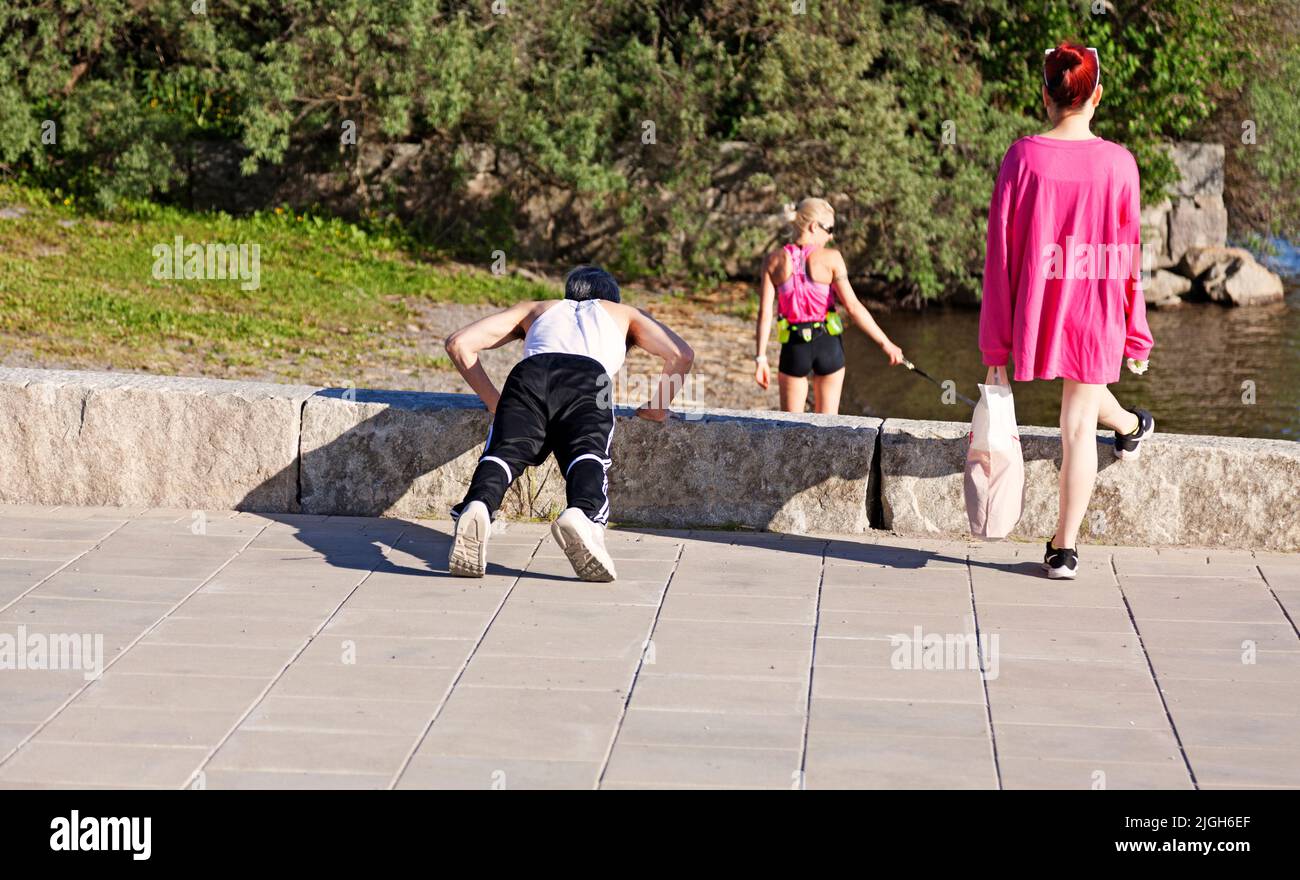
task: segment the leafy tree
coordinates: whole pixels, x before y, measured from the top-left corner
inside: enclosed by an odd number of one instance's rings
[[[123,198],[179,199],[199,174],[206,145],[238,150],[244,175],[269,170],[289,179],[323,171],[341,181],[335,211],[401,220],[433,248],[482,256],[527,235],[541,259],[606,259],[627,275],[720,277],[738,253],[751,266],[779,232],[766,220],[784,204],[813,193],[833,201],[841,219],[836,234],[852,269],[879,294],[913,301],[977,295],[985,213],[996,166],[1011,141],[1044,125],[1039,80],[1043,50],[1069,36],[1099,49],[1107,96],[1096,129],[1134,150],[1143,173],[1145,198],[1157,200],[1174,172],[1163,146],[1171,139],[1212,136],[1234,144],[1229,155],[1229,203],[1237,229],[1296,234],[1300,216],[1294,185],[1300,154],[1295,138],[1298,0],[1132,0],[963,0],[721,0],[708,4],[636,0],[405,0],[208,0],[201,9],[177,0],[9,0],[0,9],[0,174],[19,176],[112,206]],[[375,147],[419,154],[400,180],[387,175]],[[1235,145],[1243,118],[1258,122],[1259,141],[1248,150]],[[57,143],[42,142],[47,120],[55,123]],[[261,175],[234,187],[265,186]],[[482,188],[485,169],[500,188]]]

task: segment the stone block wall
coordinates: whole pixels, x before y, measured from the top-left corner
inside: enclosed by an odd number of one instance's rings
[[[487,432],[489,414],[469,395],[339,389],[109,373],[0,368],[0,503],[155,506],[443,519],[468,486]],[[861,534],[875,526],[907,535],[966,535],[963,477],[967,424],[707,409],[657,425],[620,410],[614,439],[610,491],[615,522],[670,528],[751,528],[793,533]],[[1156,434],[1138,462],[1118,462],[1105,438],[1099,437],[1100,478],[1084,526],[1085,541],[1111,544],[1212,546],[1300,551],[1300,444],[1285,441]],[[1023,427],[1020,435],[1027,465],[1025,512],[1013,538],[1039,541],[1054,531],[1060,446],[1055,429]],[[565,506],[563,479],[551,461],[518,479],[501,512],[508,518],[550,518]]]

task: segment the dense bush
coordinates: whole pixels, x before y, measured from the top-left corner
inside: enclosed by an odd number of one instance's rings
[[[349,194],[342,211],[401,214],[435,247],[484,255],[486,245],[507,247],[529,217],[528,200],[549,194],[548,235],[550,259],[600,258],[629,274],[719,276],[723,243],[756,257],[773,232],[760,222],[721,222],[740,207],[757,215],[808,194],[826,195],[840,209],[840,242],[854,268],[897,296],[924,299],[975,291],[982,262],[984,212],[997,164],[1009,141],[1042,125],[1038,81],[1042,50],[1069,35],[1099,48],[1107,98],[1097,131],[1132,147],[1142,165],[1148,197],[1155,197],[1172,173],[1160,143],[1226,127],[1224,112],[1254,114],[1268,134],[1295,116],[1295,1],[1157,0],[1119,4],[1077,1],[725,0],[711,3],[562,0],[408,0],[394,4],[351,0],[193,0],[192,6],[170,0],[12,0],[0,10],[0,169],[111,206],[123,197],[183,200],[203,142],[238,143],[244,171],[333,167]],[[1292,185],[1300,151],[1293,139],[1273,136],[1256,153],[1232,159],[1235,177],[1279,207],[1266,215],[1233,213],[1251,231],[1296,232]],[[342,135],[352,125],[358,144],[422,144],[419,174],[432,197],[402,198]],[[488,148],[503,188],[489,199],[467,199],[475,152]],[[1252,62],[1251,46],[1269,45],[1280,63]],[[57,144],[42,142],[47,119],[56,126]]]

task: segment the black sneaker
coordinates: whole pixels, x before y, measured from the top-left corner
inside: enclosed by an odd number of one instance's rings
[[[1148,411],[1140,408],[1128,410],[1138,417],[1138,425],[1131,434],[1121,434],[1115,431],[1114,450],[1116,457],[1122,460],[1138,459],[1140,453],[1141,443],[1154,433],[1154,419]]]
[[[1068,548],[1054,548],[1049,538],[1046,545],[1046,551],[1043,566],[1050,579],[1075,579],[1078,568],[1078,554],[1076,549]]]

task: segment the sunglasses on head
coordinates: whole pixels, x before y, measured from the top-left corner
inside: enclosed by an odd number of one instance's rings
[[[1087,51],[1092,54],[1097,68],[1097,85],[1100,85],[1100,67],[1099,54],[1097,49],[1092,47],[1087,47]],[[1044,64],[1043,78],[1045,87],[1050,88],[1050,83],[1048,82],[1046,70]],[[1052,48],[1045,51],[1045,59],[1053,53],[1056,49]]]

